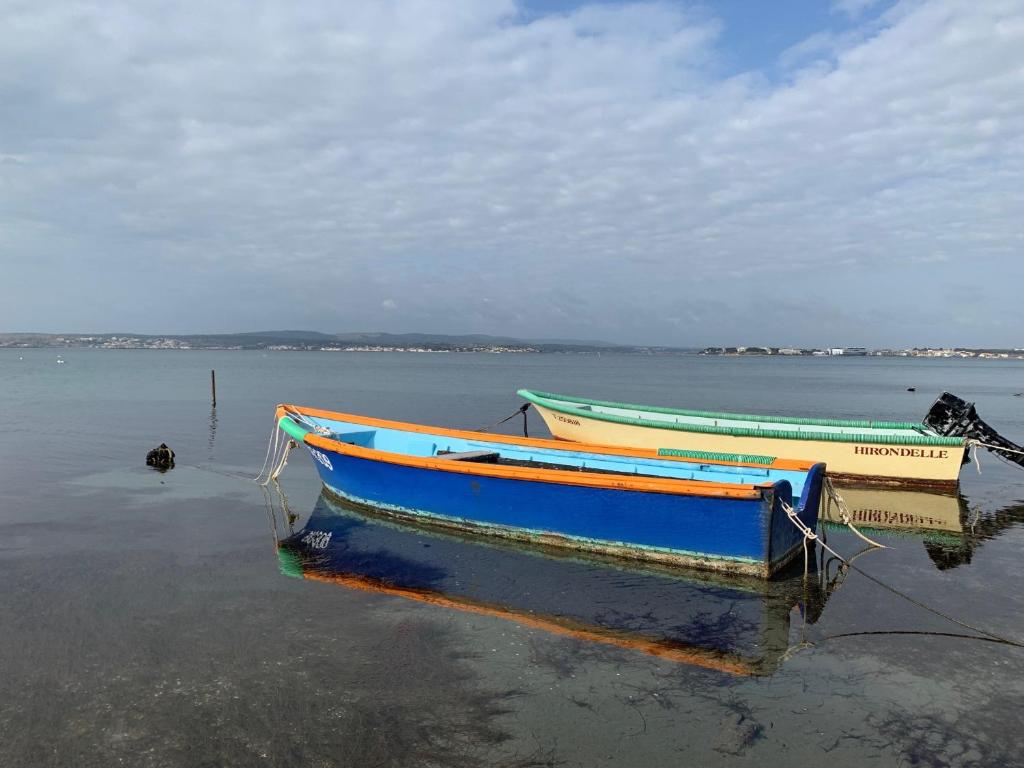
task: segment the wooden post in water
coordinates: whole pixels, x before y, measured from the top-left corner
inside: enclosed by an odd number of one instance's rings
[[[215,370],[211,368],[211,387],[212,407],[216,407],[217,403],[216,392],[216,387]]]

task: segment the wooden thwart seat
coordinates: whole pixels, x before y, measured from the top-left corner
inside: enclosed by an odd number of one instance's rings
[[[500,454],[498,452],[485,450],[474,450],[476,451],[454,452],[439,452],[437,458],[449,460],[474,462],[481,463],[497,463]]]

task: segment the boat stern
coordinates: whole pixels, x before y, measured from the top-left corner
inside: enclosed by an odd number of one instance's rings
[[[765,494],[765,505],[768,510],[769,520],[766,564],[767,576],[771,576],[789,564],[802,550],[805,537],[801,526],[812,532],[816,531],[826,468],[825,463],[816,463],[809,468],[800,498],[794,499],[790,483],[785,480],[777,481]],[[796,518],[792,520],[787,509],[791,510]]]

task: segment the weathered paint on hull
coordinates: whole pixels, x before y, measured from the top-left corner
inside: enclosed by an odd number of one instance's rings
[[[640,426],[586,418],[581,415],[565,415],[533,402],[552,435],[559,439],[601,445],[656,449],[666,448],[686,450],[780,457],[826,463],[830,476],[884,485],[954,489],[957,485],[964,450],[956,446],[913,446],[879,443],[862,444],[853,442],[751,437]]]
[[[366,459],[331,451],[319,442],[317,450],[328,458],[326,463],[314,456],[315,465],[327,489],[342,498],[396,519],[418,520],[441,528],[622,558],[769,578],[802,552],[802,537],[781,509],[781,501],[767,488],[763,498],[745,499],[705,497],[594,488],[438,471]],[[814,500],[800,511],[800,519],[812,529],[816,526],[822,469],[815,466],[806,498]]]

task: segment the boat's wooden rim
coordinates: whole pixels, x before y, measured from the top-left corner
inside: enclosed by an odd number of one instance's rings
[[[667,478],[633,477],[592,472],[450,461],[440,457],[421,457],[383,451],[342,442],[305,430],[302,439],[304,443],[344,455],[405,466],[455,473],[606,489],[724,498],[757,499],[774,486],[773,482],[754,484],[725,483]],[[504,443],[566,451],[566,444],[560,441],[526,438],[432,427],[281,403],[275,412],[279,423],[291,413],[354,423],[367,426],[401,430],[425,434]],[[658,456],[656,451],[640,449],[614,448],[574,443],[572,450],[614,456],[625,456],[692,463],[736,465],[732,462],[698,461]],[[777,459],[774,465],[743,465],[762,470],[768,468],[807,471],[813,466],[810,462]]]
[[[614,456],[626,456],[663,461],[749,467],[759,469],[771,469],[806,472],[817,462],[794,459],[776,458],[770,463],[749,462],[707,458],[697,459],[683,456],[663,455],[652,449],[600,445],[556,439],[535,438],[424,425],[352,414],[290,404],[280,404],[277,408],[277,419],[289,410],[315,417],[355,422],[369,426],[428,434],[441,435],[463,439],[504,443],[563,451],[568,450]]]

